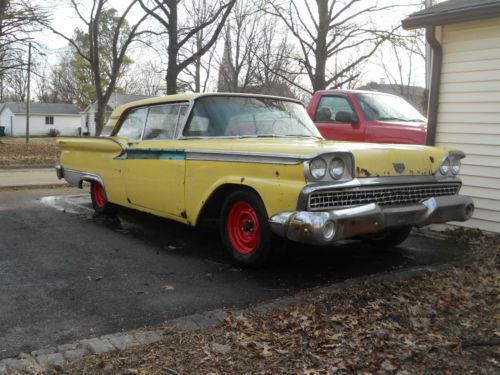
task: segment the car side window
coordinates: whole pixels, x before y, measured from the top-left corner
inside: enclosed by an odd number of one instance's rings
[[[316,122],[335,122],[335,119],[338,112],[348,112],[354,115],[353,110],[347,98],[339,96],[323,96],[320,100],[318,108],[316,114]]]
[[[145,140],[170,139],[174,139],[180,115],[181,105],[179,104],[166,104],[163,105],[150,106],[143,138]]]
[[[140,139],[142,134],[143,128],[147,115],[148,108],[143,107],[130,110],[117,133],[118,136],[132,139],[136,140]]]
[[[189,137],[197,137],[212,136],[211,125],[208,115],[206,111],[205,107],[202,102],[195,106],[192,115],[188,124],[187,124],[183,135]]]

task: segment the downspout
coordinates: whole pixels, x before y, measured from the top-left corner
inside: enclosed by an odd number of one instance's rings
[[[426,144],[432,146],[435,142],[437,122],[440,87],[442,64],[442,46],[436,38],[434,25],[426,26],[426,38],[433,51],[432,56],[431,79],[428,108],[428,120],[426,140]]]

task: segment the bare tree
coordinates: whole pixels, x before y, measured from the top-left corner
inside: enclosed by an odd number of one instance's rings
[[[284,1],[268,0],[266,11],[282,21],[298,43],[300,53],[294,59],[299,67],[294,74],[307,75],[314,92],[331,86],[340,87],[358,78],[356,71],[357,67],[371,57],[385,40],[391,37],[395,29],[378,29],[370,20],[370,15],[395,6],[379,6],[377,0],[372,1],[348,0],[288,0]],[[296,86],[306,91],[311,92],[308,88],[295,82]],[[332,70],[330,62],[336,57],[336,63]]]
[[[144,62],[137,65],[124,77],[123,81],[120,85],[126,93],[136,95],[157,96],[163,94],[165,90],[164,79],[164,72],[161,67],[153,61],[147,61],[149,62]]]
[[[193,63],[189,65],[179,74],[178,79],[179,88],[187,91],[206,92],[212,70],[212,65],[215,55],[215,48],[211,48],[204,54],[199,53],[210,39],[218,24],[214,22],[210,25],[199,28],[195,35],[182,46],[179,50],[179,56],[180,60],[186,60],[192,55],[197,55]],[[200,27],[210,18],[213,4],[211,0],[186,0],[181,3],[181,12],[187,15],[187,18],[191,20],[194,27]],[[189,24],[186,24],[187,28],[189,28]]]
[[[18,59],[19,53],[25,50],[32,32],[37,31],[47,23],[48,17],[48,13],[44,7],[36,6],[29,0],[0,0],[0,76],[7,70],[15,68],[24,68],[25,62]]]
[[[262,90],[262,92],[283,96],[292,96],[297,97],[297,93],[293,89],[296,85],[297,74],[293,73],[294,62],[290,57],[296,54],[294,47],[289,41],[287,37],[283,37],[284,32],[277,27],[274,19],[270,18],[265,18],[262,22],[257,43],[258,47],[255,54],[257,61],[255,65],[255,80]]]
[[[385,48],[380,50],[380,63],[385,73],[386,78],[391,85],[394,91],[413,102],[416,96],[415,89],[417,79],[414,67],[425,63],[425,38],[422,30],[411,30],[413,31],[404,32],[396,37],[392,38],[391,43]],[[426,103],[417,103],[424,109]]]
[[[166,78],[167,88],[167,94],[175,94],[178,90],[178,77],[181,72],[196,61],[199,57],[207,53],[216,42],[227,18],[237,0],[212,1],[207,8],[208,11],[205,19],[201,22],[194,23],[186,22],[182,24],[179,18],[179,6],[182,0],[138,0],[145,12],[158,21],[167,33],[168,41],[168,58]],[[202,42],[198,48],[191,54],[181,57],[180,51],[198,36]],[[209,35],[205,34],[200,38],[200,31],[206,30],[215,25],[215,26]]]
[[[259,10],[258,5],[248,1],[240,1],[235,6],[233,14],[226,27],[225,45],[219,72],[219,91],[241,92],[245,92],[248,86],[257,84],[255,80],[257,67],[256,64],[257,60],[256,56],[257,50],[261,48],[260,43],[263,19],[262,14]]]
[[[108,0],[93,0],[89,14],[85,16],[83,7],[75,0],[70,0],[73,10],[86,27],[85,32],[77,35],[84,39],[83,45],[73,37],[68,36],[51,27],[52,31],[67,40],[74,49],[77,55],[88,64],[92,72],[92,78],[95,89],[97,102],[96,125],[96,131],[99,135],[104,125],[106,107],[109,100],[116,87],[126,56],[127,51],[132,43],[147,31],[138,29],[148,15],[143,15],[135,24],[128,26],[127,17],[138,0],[130,0],[128,5],[121,15],[116,15],[116,21],[109,29],[105,29],[102,21],[101,17],[107,9]],[[104,44],[110,41],[101,39],[104,32],[111,37],[111,45]],[[103,53],[110,53],[109,60],[103,66]]]

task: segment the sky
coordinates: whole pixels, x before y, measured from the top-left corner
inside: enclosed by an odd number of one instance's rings
[[[71,36],[75,27],[83,27],[82,23],[74,13],[68,4],[70,0],[34,0],[41,5],[50,9],[53,27],[66,35]],[[49,31],[45,31],[35,35],[35,40],[41,44],[39,48],[44,54],[44,59],[51,63],[55,63],[60,53],[68,49],[68,43],[61,37],[56,35]],[[374,22],[383,25],[387,23],[392,24],[398,23],[408,15],[418,9],[416,7],[404,6],[378,14]],[[381,65],[381,59],[380,54],[376,54],[364,68],[362,83],[373,81],[379,82],[385,77],[385,73]],[[413,68],[414,81],[418,85],[424,85],[425,79],[425,64],[422,59]],[[154,53],[145,51],[142,47],[137,46],[130,53],[134,61],[139,62],[145,58],[150,59]],[[379,4],[383,5],[393,4],[404,5],[414,4],[420,0],[378,0]],[[124,10],[128,4],[128,1],[121,0],[109,0],[109,5],[115,8],[120,12]],[[135,6],[135,11],[131,12],[129,22],[132,23],[143,14],[139,6]],[[388,51],[382,51],[384,56],[390,67],[394,67],[395,62],[390,60]],[[92,0],[79,0],[83,7],[88,10],[92,3]],[[363,3],[370,2],[376,2],[377,0],[362,0]],[[306,10],[302,4],[302,11]]]

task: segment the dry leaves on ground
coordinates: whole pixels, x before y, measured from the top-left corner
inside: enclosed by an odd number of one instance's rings
[[[340,374],[492,374],[500,372],[499,347],[498,280],[499,239],[485,236],[478,232],[460,231],[453,236],[465,238],[471,245],[470,261],[459,266],[411,280],[378,283],[365,283],[354,288],[305,299],[303,303],[271,313],[263,314],[256,313],[239,316],[229,315],[222,326],[193,333],[172,331],[162,342],[148,346],[101,356],[90,356],[54,373],[70,374]]]
[[[52,167],[57,163],[60,153],[60,151],[55,142],[55,138],[32,138],[28,144],[26,144],[24,138],[8,138],[2,137],[0,140],[0,167]]]

